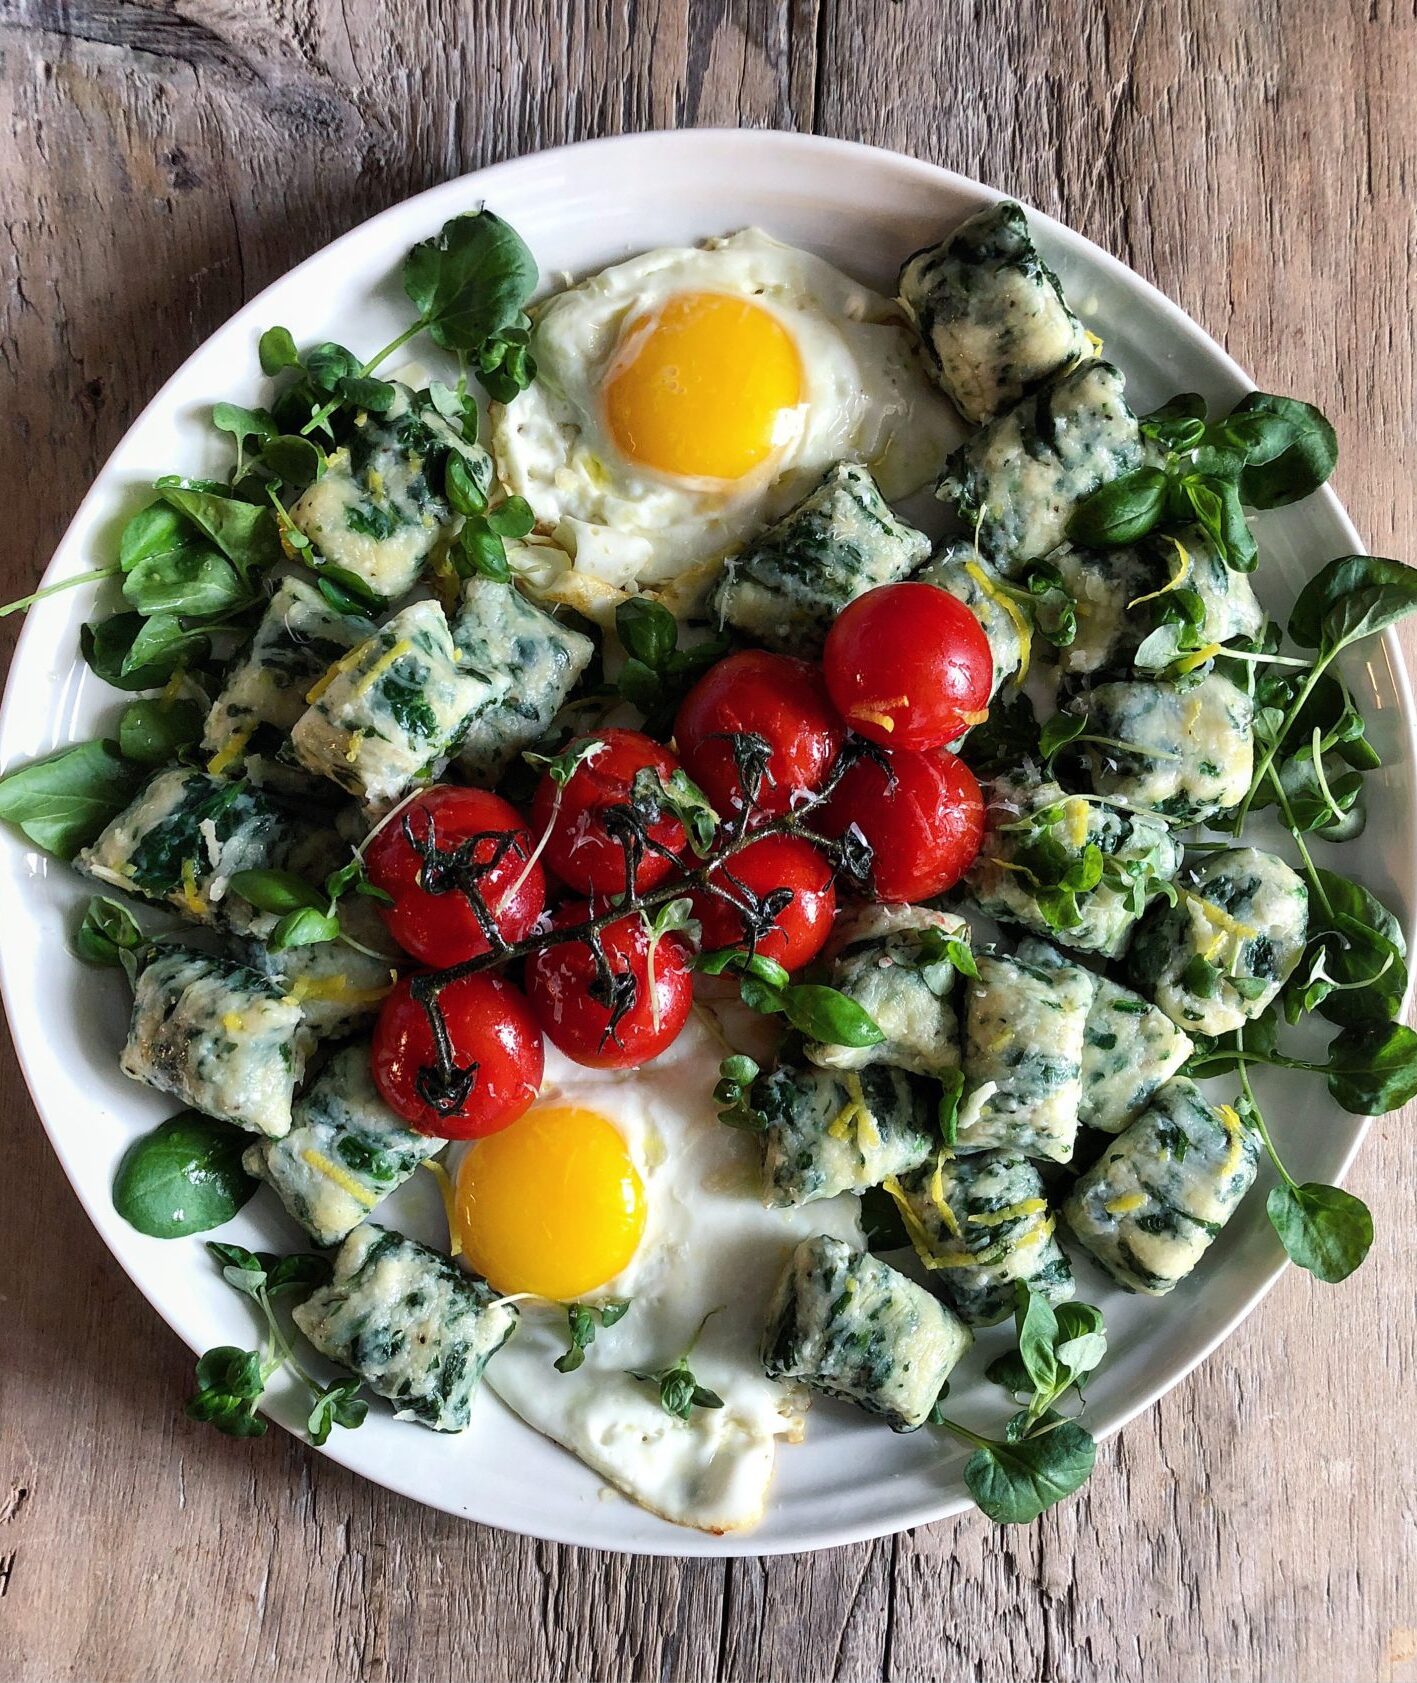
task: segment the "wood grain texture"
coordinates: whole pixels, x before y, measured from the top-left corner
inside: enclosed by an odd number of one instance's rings
[[[1417,23],[1409,1],[1259,0],[1246,7],[1091,0],[641,0],[441,4],[434,0],[0,0],[0,312],[0,504],[7,513],[0,596],[35,578],[93,473],[158,383],[245,298],[358,219],[427,185],[502,157],[592,135],[692,123],[803,128],[901,148],[1017,192],[1114,251],[1180,302],[1270,388],[1312,395],[1335,420],[1346,450],[1336,483],[1375,552],[1413,556],[1417,453],[1411,284],[1417,240]],[[1379,1123],[1353,1177],[1379,1219],[1375,1258],[1346,1289],[1321,1288],[1294,1272],[1214,1359],[1110,1444],[1086,1493],[1026,1531],[1000,1532],[973,1518],[826,1555],[737,1563],[625,1560],[511,1538],[430,1513],[358,1481],[281,1434],[247,1446],[193,1428],[177,1412],[191,1360],[117,1271],[66,1188],[7,1053],[3,1082],[7,1145],[0,1185],[0,1290],[7,1359],[0,1371],[0,1679],[177,1679],[694,1678],[1291,1680],[1417,1678],[1413,1494],[1410,1114]]]

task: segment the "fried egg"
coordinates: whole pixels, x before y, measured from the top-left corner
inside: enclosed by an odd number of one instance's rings
[[[530,584],[544,595],[598,615],[635,588],[654,588],[683,611],[708,586],[722,554],[786,511],[835,460],[865,460],[890,499],[908,495],[931,478],[962,435],[959,421],[925,375],[914,340],[896,305],[814,256],[751,229],[693,248],[667,248],[640,255],[555,294],[534,308],[533,341],[539,378],[509,405],[493,407],[491,442],[502,484],[532,503],[546,541],[517,556]]]
[[[808,1402],[806,1391],[765,1377],[759,1352],[769,1296],[797,1241],[824,1232],[860,1244],[857,1200],[846,1196],[795,1210],[770,1210],[762,1204],[760,1147],[753,1137],[719,1123],[711,1093],[723,1047],[696,1016],[665,1055],[636,1071],[589,1071],[548,1050],[545,1082],[538,1103],[513,1127],[470,1146],[458,1167],[452,1215],[465,1261],[503,1293],[522,1296],[519,1331],[487,1367],[486,1384],[528,1424],[568,1449],[614,1487],[665,1519],[717,1533],[750,1527],[762,1517],[779,1438],[801,1439]],[[568,1349],[567,1301],[592,1305],[628,1299],[630,1308],[612,1326],[599,1328],[580,1368],[562,1374],[553,1364]],[[686,1420],[665,1412],[657,1383],[635,1375],[660,1373],[686,1354],[696,1381],[722,1399],[721,1408],[694,1407]]]

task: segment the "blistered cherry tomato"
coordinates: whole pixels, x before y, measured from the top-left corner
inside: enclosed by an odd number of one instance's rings
[[[772,751],[756,804],[759,811],[772,816],[788,811],[795,792],[818,790],[844,741],[844,726],[831,705],[820,671],[807,661],[757,650],[732,655],[712,666],[688,693],[680,707],[675,726],[676,747],[687,770],[723,818],[742,808],[743,792],[730,739],[733,732],[753,732],[766,740]]]
[[[852,729],[888,748],[923,751],[954,741],[986,715],[992,685],[993,663],[989,643],[978,619],[961,601],[937,586],[922,582],[905,582],[878,586],[847,605],[828,633],[823,658],[826,686],[833,702]]]
[[[529,934],[545,904],[545,878],[539,863],[532,863],[533,836],[514,807],[491,792],[440,784],[417,796],[376,835],[365,854],[369,881],[392,897],[393,905],[378,907],[389,932],[403,949],[428,966],[449,966],[487,951],[490,945],[468,889],[475,888],[504,941],[515,942]]]
[[[822,831],[837,837],[856,824],[873,850],[872,881],[877,897],[888,902],[924,901],[956,884],[977,855],[984,831],[984,805],[977,781],[965,763],[942,747],[924,753],[883,751],[881,761],[863,757],[846,772],[823,812]]]
[[[457,1070],[473,1071],[461,1103],[453,1114],[442,1114],[420,1090],[420,1071],[436,1072],[436,1049],[428,1014],[411,994],[411,977],[400,981],[384,1003],[374,1030],[371,1063],[375,1083],[387,1104],[419,1132],[448,1139],[477,1138],[499,1131],[518,1119],[535,1099],[543,1077],[544,1051],[541,1031],[521,991],[499,977],[474,975],[449,984],[438,995]]]
[[[637,912],[606,926],[598,936],[610,975],[603,975],[586,940],[567,941],[540,949],[528,962],[526,977],[531,1006],[549,1038],[570,1059],[593,1068],[628,1068],[644,1064],[667,1048],[682,1030],[691,1009],[693,995],[692,950],[682,936],[669,932],[655,941],[651,977],[650,932]],[[557,910],[553,926],[563,928],[582,923],[592,915],[591,902],[573,902]]]
[[[550,832],[544,854],[545,860],[566,885],[586,893],[618,893],[626,890],[625,856],[617,836],[610,834],[603,818],[607,808],[627,805],[637,772],[654,767],[666,780],[680,764],[668,749],[639,732],[612,728],[595,733],[596,748],[560,791],[548,772],[538,785],[533,802],[533,818],[539,833]],[[682,851],[688,842],[682,825],[674,817],[663,816],[648,826],[648,838],[674,855]],[[673,861],[647,849],[636,872],[636,887],[643,892],[661,881],[673,867]]]
[[[819,954],[830,933],[837,905],[831,868],[819,849],[798,836],[768,836],[743,848],[714,873],[715,881],[733,893],[739,883],[761,901],[772,895],[780,903],[788,890],[792,899],[777,905],[768,928],[759,933],[755,951],[795,971]],[[695,910],[702,923],[704,951],[746,944],[747,925],[743,914],[715,895],[701,893],[695,896]]]

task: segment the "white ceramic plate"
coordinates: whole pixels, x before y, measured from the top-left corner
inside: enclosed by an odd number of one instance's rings
[[[48,582],[112,560],[116,530],[161,472],[224,473],[226,458],[203,420],[212,400],[256,401],[263,393],[255,352],[261,329],[282,322],[301,344],[333,337],[356,348],[382,345],[409,319],[397,276],[406,249],[482,199],[520,229],[548,277],[587,272],[637,251],[757,225],[890,292],[899,262],[995,194],[969,180],[897,155],[833,141],[774,133],[699,130],[584,144],[504,164],[432,190],[381,214],[305,262],[245,307],[175,374],[124,438],[90,491],[44,577]],[[712,1555],[780,1552],[842,1544],[948,1516],[967,1508],[962,1451],[930,1431],[899,1437],[841,1405],[818,1403],[804,1445],[782,1449],[768,1517],[754,1534],[719,1539],[674,1527],[605,1492],[596,1476],[526,1427],[484,1391],[471,1432],[449,1439],[394,1420],[377,1405],[362,1430],[335,1433],[324,1453],[389,1488],[453,1513],[539,1537],[633,1552]],[[170,1102],[124,1079],[116,1064],[128,1013],[122,980],[68,960],[64,945],[86,887],[6,831],[0,842],[0,877],[7,907],[0,976],[15,1042],[34,1100],[70,1181],[120,1266],[194,1352],[218,1343],[248,1344],[255,1330],[245,1302],[221,1283],[196,1238],[166,1243],[137,1235],[112,1210],[110,1180],[126,1144],[174,1109]],[[1089,1421],[1099,1436],[1114,1430],[1183,1377],[1236,1326],[1276,1279],[1283,1257],[1264,1215],[1264,1178],[1193,1279],[1161,1303],[1119,1293],[1082,1266],[1079,1295],[1104,1305],[1114,1350],[1089,1391]],[[1139,411],[1187,388],[1227,404],[1252,385],[1207,335],[1153,288],[1078,235],[1037,214],[1032,225],[1080,313],[1101,333]],[[30,617],[12,667],[0,722],[0,764],[8,766],[105,731],[122,702],[77,660],[77,628],[93,611],[92,592],[84,588],[41,605]],[[1386,767],[1370,779],[1371,819],[1365,836],[1344,851],[1343,866],[1393,903],[1411,928],[1414,801],[1410,700],[1395,643],[1389,637],[1351,674]],[[1272,611],[1287,610],[1297,582],[1327,558],[1363,548],[1336,498],[1329,492],[1260,518],[1263,597]],[[1280,1131],[1298,1177],[1337,1181],[1364,1133],[1312,1083],[1287,1089]],[[222,1235],[257,1248],[302,1249],[300,1234],[262,1193]],[[979,1380],[954,1394],[961,1418],[999,1419],[1002,1394]],[[395,1223],[438,1234],[437,1212],[405,1191]],[[299,1429],[293,1398],[275,1393],[274,1417]],[[998,1331],[980,1342],[986,1354],[1006,1337]],[[203,1452],[226,1452],[214,1435]]]

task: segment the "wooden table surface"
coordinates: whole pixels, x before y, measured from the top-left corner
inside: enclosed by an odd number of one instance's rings
[[[1138,0],[619,0],[615,3],[450,0],[0,0],[3,267],[0,599],[35,579],[92,476],[159,382],[248,296],[355,222],[419,189],[492,161],[581,137],[682,124],[798,128],[900,148],[1017,193],[1110,249],[1177,300],[1270,389],[1312,396],[1335,421],[1346,452],[1335,483],[1374,552],[1412,557],[1417,450],[1412,282],[1417,171],[1417,28],[1410,0],[1255,0],[1244,6]],[[94,1236],[52,1157],[7,1052],[5,1172],[0,1175],[0,1676],[6,1679],[839,1678],[843,1679],[1417,1679],[1411,1395],[1414,1360],[1410,1114],[1379,1123],[1352,1180],[1379,1220],[1373,1260],[1344,1288],[1323,1288],[1291,1269],[1264,1306],[1200,1371],[1105,1447],[1087,1491],[1029,1529],[1001,1531],[974,1517],[831,1553],[758,1561],[629,1560],[524,1540],[434,1514],[363,1483],[279,1432],[254,1445],[224,1440],[180,1416],[192,1362]]]

